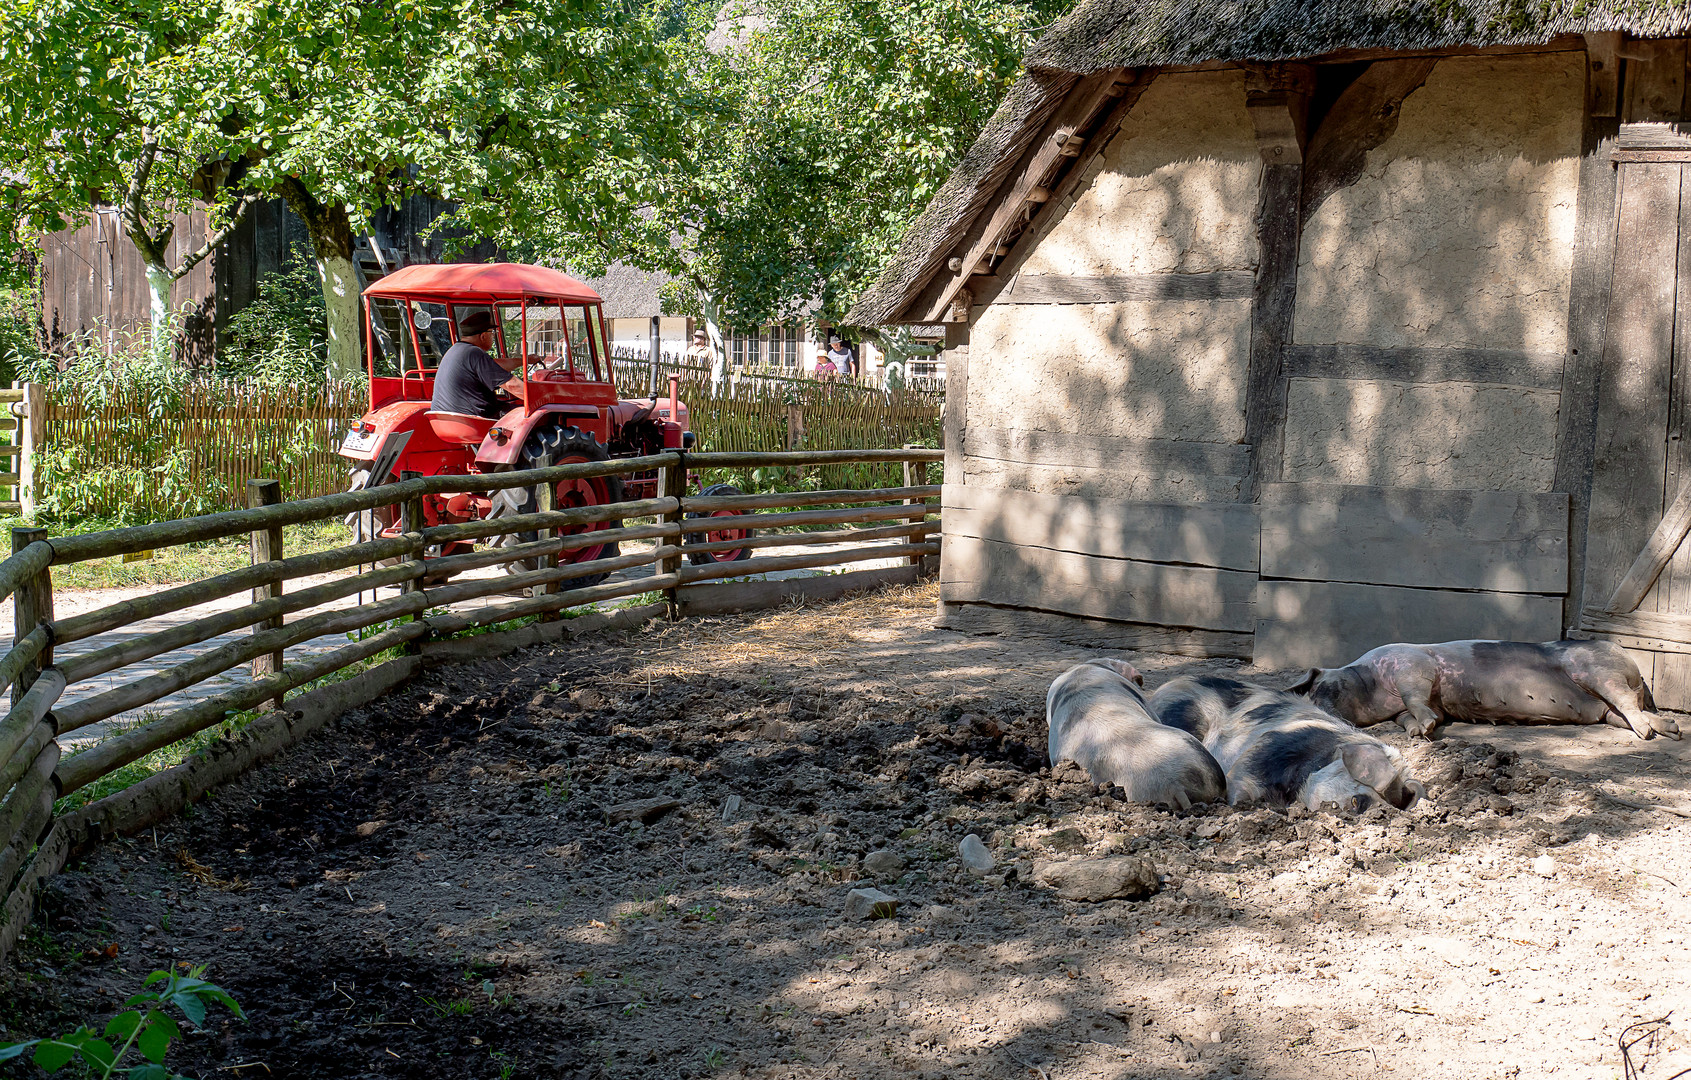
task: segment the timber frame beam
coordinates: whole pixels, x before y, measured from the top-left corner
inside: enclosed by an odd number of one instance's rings
[[[1015,240],[1056,193],[1070,187],[1148,84],[1150,78],[1124,69],[1112,69],[1085,77],[1072,88],[1054,116],[1044,124],[1023,161],[979,218],[956,242],[942,270],[917,296],[905,312],[918,323],[967,321],[968,301],[957,303],[961,295],[979,293],[970,280],[979,276],[989,283],[997,267],[1011,254]]]

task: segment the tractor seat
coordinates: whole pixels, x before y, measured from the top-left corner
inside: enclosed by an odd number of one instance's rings
[[[431,410],[424,413],[434,434],[442,441],[471,448],[479,447],[488,433],[496,424],[497,420],[475,415]]]

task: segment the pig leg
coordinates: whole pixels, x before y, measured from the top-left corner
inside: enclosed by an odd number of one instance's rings
[[[1614,693],[1614,687],[1601,687],[1603,692],[1593,690],[1609,707],[1603,719],[1612,726],[1628,728],[1640,739],[1650,739],[1657,733],[1678,740],[1681,736],[1678,726],[1672,719],[1653,712],[1648,712],[1641,708],[1633,691],[1624,688]]]
[[[1399,691],[1406,710],[1395,718],[1409,735],[1431,739],[1443,717],[1430,706],[1431,682],[1417,680],[1400,682]]]

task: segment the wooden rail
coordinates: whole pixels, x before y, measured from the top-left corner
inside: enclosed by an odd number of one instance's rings
[[[842,587],[911,580],[937,566],[939,485],[925,482],[940,450],[905,450],[668,454],[476,476],[408,477],[374,489],[282,502],[267,481],[255,481],[249,509],[76,536],[52,537],[43,529],[14,529],[12,556],[0,562],[0,598],[14,597],[15,642],[0,658],[0,685],[12,702],[0,718],[0,954],[3,960],[30,914],[35,892],[89,836],[137,828],[302,738],[340,710],[371,699],[432,663],[504,651],[525,642],[566,636],[568,609],[647,594],[664,598],[638,615],[685,615],[695,594],[711,597],[700,610],[739,610]],[[51,567],[233,536],[252,537],[252,565],[61,619],[53,616]],[[903,463],[905,483],[897,487],[701,497],[687,495],[687,472],[700,468],[838,465],[866,462]],[[310,554],[284,556],[281,530],[288,525],[329,520],[380,507],[394,507],[399,534]],[[494,519],[424,526],[423,499],[535,486],[537,511]],[[656,470],[659,498],[555,510],[551,493],[560,482]],[[245,664],[252,676],[224,691],[114,729],[109,723]],[[119,777],[80,808],[60,803],[154,753],[172,749],[186,760],[127,789]],[[791,582],[743,580],[763,573],[845,565],[893,559],[894,567]],[[246,595],[251,602],[205,610],[137,634],[129,627]],[[207,730],[238,718],[214,753],[191,755]],[[469,629],[533,617],[533,626],[450,640]],[[297,650],[306,642],[342,633],[351,643],[306,656]],[[494,546],[442,556],[442,545],[495,539]],[[366,668],[347,680],[311,691],[307,686],[356,666]],[[70,689],[115,672],[115,684],[65,697]],[[449,611],[450,605],[516,592],[512,600]],[[570,562],[570,554],[604,545],[602,558]],[[651,571],[616,581],[583,581],[647,567]],[[756,530],[742,539],[708,540],[726,530]],[[463,575],[503,564],[510,573],[476,577]],[[608,545],[636,542],[640,549],[618,553]],[[737,561],[714,561],[722,552],[742,552]],[[770,550],[797,546],[818,549],[797,554]],[[187,649],[187,659],[158,660]]]

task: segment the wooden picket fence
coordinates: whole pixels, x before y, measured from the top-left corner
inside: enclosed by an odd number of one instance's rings
[[[10,687],[12,706],[0,721],[0,958],[15,945],[44,882],[78,850],[103,837],[138,831],[285,749],[350,708],[368,703],[432,664],[496,656],[527,645],[578,636],[584,626],[634,626],[652,618],[725,613],[901,582],[937,571],[940,485],[926,483],[925,469],[941,455],[928,449],[785,454],[668,454],[489,475],[412,477],[373,489],[274,503],[275,481],[255,480],[248,509],[76,536],[52,537],[45,528],[15,528],[12,555],[0,564],[0,599],[14,599],[14,644],[0,659],[0,689]],[[254,551],[252,566],[63,618],[53,616],[51,567],[246,534]],[[657,498],[424,528],[424,497],[532,486],[543,509],[559,482],[658,472]],[[896,464],[905,481],[891,488],[734,496],[688,494],[691,471],[738,467],[816,467],[856,462]],[[391,506],[400,534],[322,552],[285,557],[282,527]],[[220,724],[224,734],[180,763],[73,808],[64,801],[154,753],[199,745]],[[253,677],[223,692],[132,724],[110,721],[250,662]],[[137,635],[132,625],[250,591],[254,602]],[[787,580],[743,580],[762,573],[889,560],[895,565]],[[568,609],[646,593],[664,596],[654,604],[566,620]],[[522,533],[538,539],[443,556],[425,556],[431,548]],[[652,541],[652,546],[623,555],[569,563],[571,553],[612,542]],[[288,661],[288,648],[342,634],[350,643]],[[148,660],[201,642],[209,645],[186,660],[163,668]],[[102,675],[117,685],[64,700],[67,688]],[[452,611],[448,605],[527,589],[523,598]],[[585,587],[570,585],[584,577],[650,567],[649,572]],[[454,575],[520,560],[516,573],[454,580]],[[532,617],[528,626],[463,635],[465,631]],[[819,549],[801,554],[766,554],[768,548],[799,545]],[[89,744],[65,754],[60,743],[73,732]],[[286,582],[309,576],[320,579],[297,591],[284,591]],[[705,556],[732,551],[750,556],[723,562]],[[724,530],[754,530],[714,540]]]
[[[348,463],[335,452],[344,428],[367,409],[367,388],[360,382],[293,388],[198,383],[166,392],[121,386],[95,392],[49,392],[37,470],[37,501],[59,514],[150,520],[239,507],[249,479],[276,478],[297,498],[344,492],[348,482]],[[715,388],[707,371],[673,363],[663,372],[682,374],[681,391],[700,450],[744,452],[916,445],[939,446],[941,397],[928,390],[882,390],[846,381],[742,376]],[[834,467],[807,474],[810,484],[870,486],[895,480],[889,465]],[[644,395],[650,369],[637,361],[614,361],[622,395]],[[745,487],[755,481],[743,470],[723,476]],[[0,485],[17,479],[0,473]]]

